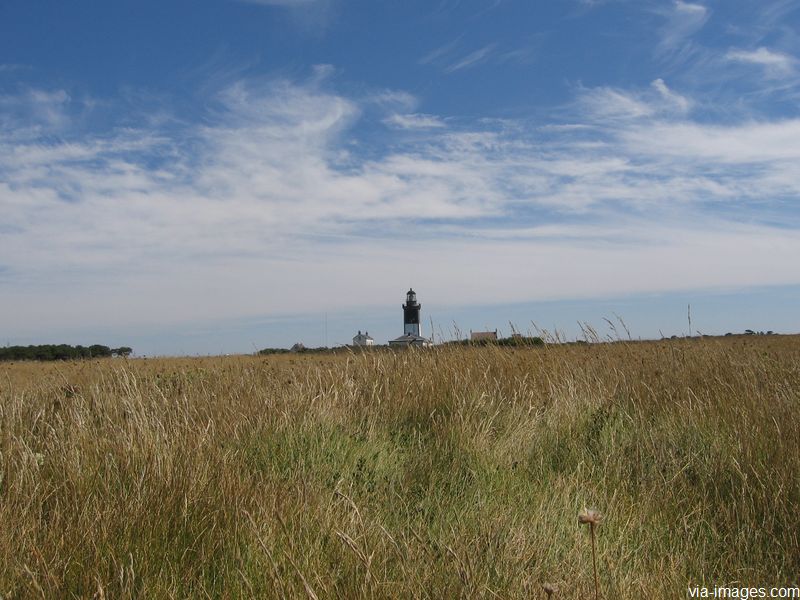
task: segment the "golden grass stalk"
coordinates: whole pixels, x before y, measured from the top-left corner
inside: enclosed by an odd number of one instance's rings
[[[599,596],[599,589],[597,568],[596,555],[595,526],[598,526],[602,518],[598,511],[591,509],[584,509],[578,516],[578,520],[579,524],[588,524],[591,532],[592,554],[594,580],[595,600],[598,600]]]

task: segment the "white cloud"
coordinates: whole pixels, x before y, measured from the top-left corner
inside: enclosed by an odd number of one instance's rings
[[[654,108],[647,103],[626,92],[606,87],[601,87],[584,91],[580,101],[588,112],[596,117],[611,118],[634,118],[650,116],[654,113]]]
[[[496,44],[492,43],[474,51],[457,60],[445,68],[446,72],[450,73],[474,67],[485,62],[496,48]]]
[[[437,116],[424,114],[398,114],[396,113],[384,120],[388,125],[402,129],[420,129],[441,128],[446,126],[443,120]]]
[[[767,73],[774,76],[780,76],[792,74],[795,69],[796,59],[789,55],[759,47],[758,49],[750,51],[744,50],[731,50],[726,54],[726,58],[730,61],[740,62],[763,67]]]
[[[9,63],[0,63],[0,73],[7,73],[27,69],[25,65]]]
[[[460,41],[461,37],[460,35],[459,37],[436,48],[435,48],[417,61],[421,64],[436,64],[449,55],[456,49]]]
[[[399,282],[418,281],[438,303],[492,303],[719,286],[800,283],[794,261],[800,250],[796,219],[778,229],[757,223],[764,207],[800,199],[799,120],[710,125],[689,120],[690,100],[658,80],[645,90],[581,89],[581,100],[560,122],[541,127],[520,122],[498,126],[489,122],[442,121],[441,117],[397,110],[416,99],[399,92],[380,92],[364,98],[350,98],[321,89],[320,83],[240,82],[220,93],[215,111],[184,131],[167,133],[155,126],[140,130],[122,129],[99,136],[5,136],[0,142],[0,266],[6,267],[0,301],[5,308],[4,331],[56,326],[64,322],[114,325],[329,310],[352,306],[354,288],[364,305],[394,302]],[[415,133],[382,129],[386,149],[361,148],[369,140],[357,126],[380,108],[380,120]],[[69,101],[61,92],[26,94],[57,104]],[[725,203],[725,218],[707,206]]]
[[[68,119],[67,108],[71,100],[69,95],[65,90],[46,91],[35,89],[29,89],[20,94],[0,96],[0,108],[8,114],[15,114],[23,118],[31,125],[41,125],[52,129],[61,127],[67,123]]]
[[[681,113],[686,113],[691,107],[691,102],[686,97],[679,94],[670,89],[662,79],[658,78],[651,83],[651,85],[659,94],[664,101],[672,106]]]
[[[691,109],[692,103],[688,98],[670,89],[660,77],[652,82],[649,89],[641,90],[625,90],[607,87],[601,87],[579,90],[579,106],[583,112],[584,118],[596,119],[600,118],[619,120],[649,118],[656,116],[673,115],[683,115]]]
[[[800,146],[797,142],[800,137],[800,119],[788,119],[779,121],[763,123],[756,122],[727,126],[690,123],[652,123],[645,127],[625,131],[621,136],[634,150],[663,158],[683,158],[689,161],[698,161],[702,164],[739,165],[748,163],[778,166],[782,161],[800,161]],[[741,179],[751,179],[746,173],[740,173]]]
[[[706,16],[708,9],[702,5],[685,2],[681,0],[677,0],[675,3],[675,8],[677,12],[682,14],[687,15],[696,20],[702,19]]]
[[[672,57],[674,59],[690,52],[690,38],[703,28],[710,15],[708,8],[700,4],[693,3],[677,0],[670,9],[662,9],[661,12],[667,21],[661,30],[661,37],[657,49],[659,54]]]
[[[37,289],[17,286],[0,291],[4,306],[14,307],[15,321],[3,329],[8,336],[30,322],[54,332],[64,327],[64,323],[91,323],[97,326],[186,322],[241,315],[290,314],[345,310],[359,304],[370,307],[395,303],[400,282],[413,281],[432,305],[462,305],[570,298],[592,298],[625,294],[701,289],[742,284],[765,285],[793,282],[794,258],[800,251],[800,239],[789,232],[757,227],[718,230],[688,226],[663,228],[645,222],[640,240],[605,239],[602,229],[586,240],[581,229],[559,232],[560,238],[534,236],[503,239],[420,240],[412,244],[391,238],[378,242],[356,237],[343,246],[332,245],[325,251],[299,240],[283,249],[244,256],[198,257],[195,261],[179,262],[169,255],[140,272],[131,267],[110,277],[75,279],[70,272]],[[220,245],[227,238],[222,234],[203,240],[210,245]]]
[[[549,124],[541,126],[539,129],[543,131],[562,132],[567,132],[582,131],[590,128],[590,126],[584,123],[561,123],[559,124]]]
[[[468,69],[485,64],[501,65],[506,64],[513,64],[530,65],[535,61],[538,51],[542,44],[545,36],[541,34],[528,35],[523,42],[510,47],[496,42],[487,44],[479,48],[465,53],[461,45],[462,36],[435,48],[418,60],[418,64],[433,65],[448,73],[452,73]]]

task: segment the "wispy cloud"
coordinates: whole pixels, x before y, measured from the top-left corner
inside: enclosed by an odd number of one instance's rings
[[[525,42],[515,47],[504,47],[496,42],[486,44],[479,48],[467,51],[462,48],[460,37],[434,49],[419,59],[419,63],[437,66],[447,73],[452,73],[465,70],[485,64],[493,64],[497,65],[515,63],[523,65],[532,63],[541,44],[542,40],[541,36],[530,36]]]
[[[659,9],[660,14],[665,18],[665,23],[661,29],[659,42],[656,48],[657,54],[675,63],[685,61],[692,54],[693,48],[691,41],[692,36],[702,29],[710,15],[710,11],[704,5],[677,0],[668,8]]]
[[[438,64],[443,59],[451,54],[457,48],[461,38],[461,35],[459,37],[433,49],[417,61],[421,64]]]
[[[752,6],[752,17],[746,23],[745,27],[739,28],[739,33],[750,39],[754,45],[761,42],[768,36],[779,30],[794,19],[800,8],[795,0],[764,0]]]
[[[337,12],[338,4],[337,0],[232,0],[241,3],[271,7],[284,10],[298,29],[314,36],[319,36],[327,30],[335,19]]]
[[[397,282],[413,278],[443,302],[504,302],[716,286],[800,283],[793,259],[800,253],[800,221],[791,207],[800,197],[798,119],[712,124],[692,120],[692,100],[658,79],[645,89],[580,88],[578,102],[564,110],[563,119],[544,127],[521,120],[503,128],[486,121],[454,121],[396,108],[414,99],[397,91],[349,98],[313,81],[239,81],[219,91],[213,111],[182,129],[162,130],[157,124],[90,135],[51,135],[64,125],[41,113],[38,133],[0,139],[0,254],[5,271],[0,300],[15,316],[3,329],[64,323],[126,324],[327,310],[352,306],[351,290],[359,288],[363,304],[382,304],[395,298]],[[388,140],[384,151],[360,150],[360,124],[382,106],[378,119],[397,128],[381,130]],[[73,102],[65,92],[37,90],[25,95],[57,106]],[[15,127],[29,127],[21,116]]]
[[[425,129],[446,127],[444,121],[440,118],[434,115],[418,114],[393,114],[384,120],[388,125],[402,129]]]
[[[511,50],[503,51],[498,53],[496,59],[498,63],[517,63],[525,65],[533,63],[537,56],[538,48],[539,44],[535,44],[522,47]]]
[[[758,66],[764,69],[768,75],[779,77],[791,74],[795,72],[796,59],[790,55],[775,51],[772,51],[764,47],[760,47],[754,50],[731,50],[726,54],[726,58],[730,61],[745,63]]]
[[[800,146],[796,142],[800,133],[800,119],[787,119],[769,123],[749,123],[725,126],[690,123],[654,123],[646,128],[627,130],[622,137],[634,150],[663,159],[681,159],[687,161],[699,161],[706,169],[710,166],[745,165],[760,165],[754,172],[744,171],[738,178],[735,173],[728,173],[719,180],[728,179],[739,181],[758,182],[766,171],[779,172],[786,163],[800,160]],[[793,194],[800,194],[800,178],[791,177]],[[773,193],[782,191],[772,188]]]
[[[669,114],[685,114],[691,107],[691,101],[684,96],[670,89],[663,80],[659,78],[653,81],[648,89],[640,90],[626,90],[608,87],[601,87],[581,90],[578,101],[579,105],[584,113],[594,118],[613,119],[634,119],[646,117],[663,116]]]
[[[691,101],[686,97],[671,90],[661,78],[658,78],[651,83],[651,85],[658,93],[667,105],[671,105],[676,110],[681,113],[686,113],[691,107]]]
[[[18,71],[30,68],[21,64],[4,63],[6,64],[0,63],[0,73],[9,73]]]
[[[2,117],[10,121],[14,118],[14,123],[27,122],[29,127],[43,126],[49,128],[59,128],[67,124],[69,120],[68,108],[71,99],[68,93],[63,90],[48,91],[37,89],[28,89],[20,93],[11,95],[0,95],[0,124],[4,123]],[[15,133],[20,133],[19,127]]]
[[[491,54],[496,49],[497,45],[493,43],[473,51],[457,60],[445,68],[446,72],[450,73],[474,67],[487,61],[488,58]]]

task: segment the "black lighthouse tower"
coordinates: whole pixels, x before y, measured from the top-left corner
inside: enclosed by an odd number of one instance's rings
[[[409,289],[406,299],[406,303],[402,305],[404,313],[404,335],[412,334],[411,335],[421,336],[420,323],[420,317],[421,305],[417,301],[416,294],[413,289]]]

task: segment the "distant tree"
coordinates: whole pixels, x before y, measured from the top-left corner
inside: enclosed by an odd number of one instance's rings
[[[503,346],[535,346],[544,345],[544,340],[539,337],[517,335],[511,337],[501,338],[496,341],[497,344]]]
[[[112,355],[125,358],[129,357],[133,352],[132,348],[128,347],[120,347],[112,350]]]
[[[265,348],[258,351],[258,355],[262,355],[279,354],[291,352],[287,349],[283,348]]]
[[[112,356],[112,350],[107,346],[95,344],[89,347],[89,355],[94,358],[101,357],[108,357]]]
[[[126,356],[133,352],[130,348],[124,347],[113,350],[106,346],[97,344],[87,347],[79,345],[75,346],[64,344],[43,344],[45,345],[11,346],[0,348],[0,361],[23,360],[21,361],[34,360],[42,361],[71,360],[89,358],[110,357],[115,353]]]

